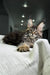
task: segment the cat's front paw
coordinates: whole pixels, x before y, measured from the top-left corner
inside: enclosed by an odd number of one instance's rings
[[[24,44],[25,45],[23,45],[19,47],[18,47],[17,51],[21,52],[25,52],[29,51],[29,47],[28,46]]]

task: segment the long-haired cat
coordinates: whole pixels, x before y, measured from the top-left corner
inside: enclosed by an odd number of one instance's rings
[[[34,42],[40,38],[42,38],[42,34],[43,24],[41,23],[37,26],[28,27],[26,30],[27,31],[22,32],[18,31],[9,33],[10,34],[5,35],[5,38],[4,36],[3,41],[4,43],[13,45],[18,46],[18,47],[17,51],[24,52],[29,51],[29,48],[33,48],[33,46]]]

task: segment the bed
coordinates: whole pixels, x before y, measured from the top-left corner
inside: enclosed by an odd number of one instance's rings
[[[42,39],[38,40],[34,43],[34,46],[32,50],[31,47],[29,52],[19,52],[17,51],[17,47],[12,45],[10,45],[3,43],[2,39],[4,36],[5,35],[0,35],[0,75],[39,75],[44,74],[45,75],[44,72],[42,72],[43,67],[42,69],[41,66],[43,63],[43,61],[44,63],[46,59],[49,55],[50,56],[49,50],[50,48],[48,41],[46,39]],[[47,50],[49,54],[48,55],[48,56],[46,56],[46,52]],[[47,45],[48,48],[46,48]]]

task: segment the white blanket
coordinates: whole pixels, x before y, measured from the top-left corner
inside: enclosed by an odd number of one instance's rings
[[[45,61],[47,57],[46,51],[49,51],[49,44],[47,40],[43,39],[37,40],[34,44],[34,46],[32,50],[30,48],[30,52],[26,52],[20,53],[22,52],[17,52],[17,47],[15,46],[5,44],[2,42],[2,38],[5,36],[1,36],[0,39],[0,75],[40,75],[42,71],[43,74],[42,69],[44,68],[40,66],[43,65],[43,64]],[[40,54],[40,58],[39,56]]]
[[[39,52],[39,74],[37,75],[50,75],[50,46],[47,40],[45,39],[41,39],[35,42],[38,44]]]

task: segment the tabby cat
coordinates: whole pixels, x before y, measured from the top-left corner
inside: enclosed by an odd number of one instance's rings
[[[42,38],[42,34],[41,36],[39,32],[43,33],[37,29],[40,27],[40,25],[38,26],[33,26],[29,28],[29,27],[25,30],[27,31],[22,32],[18,31],[9,33],[10,34],[5,35],[5,38],[4,36],[3,41],[4,43],[13,45],[18,46],[18,47],[17,51],[24,52],[30,51],[29,50],[29,48],[33,48],[33,45],[35,41],[41,38]],[[43,28],[43,26],[41,26],[41,28],[42,30]]]

